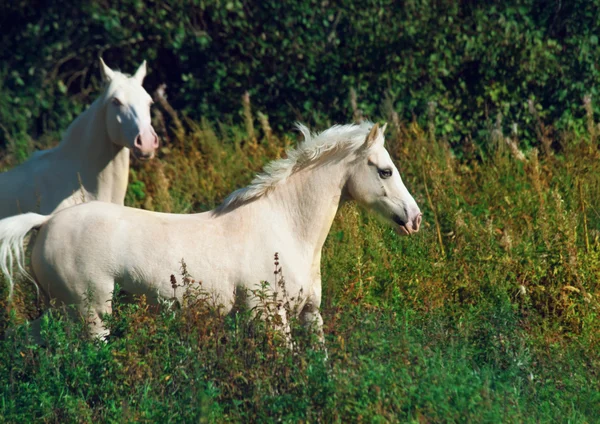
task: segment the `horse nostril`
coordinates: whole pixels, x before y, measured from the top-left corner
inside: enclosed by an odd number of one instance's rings
[[[134,143],[135,147],[141,148],[142,146],[142,142],[141,137],[139,134],[135,139]]]
[[[159,146],[159,140],[157,136],[155,134],[154,139],[153,147],[155,147],[155,148]]]
[[[422,220],[422,214],[419,214],[415,219],[413,223],[413,229],[416,231],[418,231],[420,227]]]

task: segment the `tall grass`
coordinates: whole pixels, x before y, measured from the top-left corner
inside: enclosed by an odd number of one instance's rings
[[[457,158],[444,140],[436,138],[433,129],[401,122],[388,107],[390,126],[387,143],[405,182],[424,212],[423,231],[412,237],[398,237],[388,226],[351,204],[339,211],[323,251],[323,308],[328,359],[310,334],[292,322],[295,344],[291,351],[275,330],[246,310],[226,319],[198,292],[177,308],[151,309],[142,298],[132,305],[119,303],[109,323],[113,336],[105,343],[81,337],[81,324],[64,320],[57,309],[43,323],[47,347],[33,346],[21,327],[0,342],[0,414],[7,423],[33,419],[46,422],[149,421],[191,422],[262,421],[384,422],[389,421],[436,422],[593,422],[600,412],[600,328],[598,316],[600,288],[600,159],[596,134],[551,133],[545,126],[539,129],[541,151],[520,149],[519,136],[498,131]],[[211,209],[235,188],[245,185],[266,162],[282,155],[296,137],[273,135],[266,116],[253,117],[249,98],[244,98],[244,127],[186,120],[163,108],[174,129],[167,129],[170,143],[162,148],[160,160],[135,165],[126,202],[136,207],[181,213]],[[22,288],[2,325],[9,326],[33,314],[30,293]],[[258,280],[254,295],[263,296]],[[596,128],[590,113],[588,129]]]

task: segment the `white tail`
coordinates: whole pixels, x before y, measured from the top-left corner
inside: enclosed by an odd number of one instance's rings
[[[39,293],[39,289],[36,282],[24,268],[25,251],[24,246],[24,240],[27,233],[33,229],[41,226],[51,218],[51,214],[47,216],[34,213],[25,213],[0,220],[0,269],[4,275],[8,279],[9,287],[9,300],[12,299],[14,284],[12,272],[15,262],[20,273],[21,273],[34,283]]]

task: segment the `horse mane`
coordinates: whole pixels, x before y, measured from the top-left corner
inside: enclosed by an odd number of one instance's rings
[[[344,156],[351,152],[355,151],[362,146],[373,124],[366,121],[359,124],[336,125],[320,133],[313,133],[303,124],[297,122],[296,127],[304,136],[304,140],[294,149],[286,150],[287,158],[275,160],[265,166],[262,173],[257,174],[248,186],[237,190],[230,194],[214,212],[221,213],[233,208],[257,199],[272,190],[277,186],[285,182],[287,178],[302,169],[314,164]]]

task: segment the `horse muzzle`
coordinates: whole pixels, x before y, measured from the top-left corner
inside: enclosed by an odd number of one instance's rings
[[[136,158],[142,160],[148,160],[153,158],[156,151],[159,145],[159,140],[157,135],[151,126],[150,128],[146,130],[139,133],[134,140],[133,153]]]
[[[398,234],[403,235],[410,235],[418,232],[422,221],[422,213],[417,213],[413,218],[406,222],[396,215],[393,218],[394,223],[398,225],[395,229]]]

